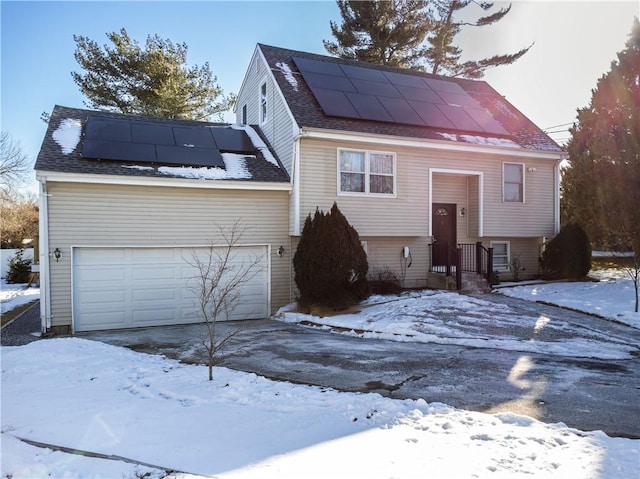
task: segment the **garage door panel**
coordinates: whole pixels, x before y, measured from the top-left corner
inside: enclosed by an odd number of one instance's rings
[[[187,263],[193,261],[194,252],[204,259],[208,258],[209,248],[75,248],[73,278],[74,298],[73,305],[74,331],[81,331],[192,323],[202,321],[198,303],[197,285],[198,269]],[[237,308],[226,318],[220,320],[255,319],[268,317],[268,259],[266,247],[239,247],[232,254],[230,265],[231,275],[260,258],[259,270],[253,272],[250,280],[241,287],[241,297]]]

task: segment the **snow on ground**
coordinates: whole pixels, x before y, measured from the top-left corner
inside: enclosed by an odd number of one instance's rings
[[[376,394],[341,393],[333,390],[273,381],[219,367],[214,370],[214,381],[208,382],[206,368],[78,338],[40,340],[21,347],[2,347],[2,477],[22,478],[43,477],[143,477],[165,477],[161,470],[97,458],[90,458],[29,446],[16,438],[131,459],[139,462],[202,476],[228,478],[367,477],[502,478],[606,478],[639,477],[640,440],[607,437],[603,432],[583,432],[558,424],[545,424],[524,416],[503,413],[492,415],[460,410],[438,403],[427,404],[424,400],[392,400]],[[191,475],[176,473],[169,477],[186,478]]]
[[[39,287],[29,287],[25,284],[7,284],[3,278],[0,284],[0,313],[3,314],[8,312],[20,306],[39,299],[40,291]]]
[[[634,306],[635,290],[631,277],[622,269],[604,269],[590,272],[589,276],[597,280],[593,282],[554,282],[516,287],[500,288],[498,292],[505,295],[535,301],[542,301],[594,314],[639,328],[640,328],[640,313],[634,313]]]
[[[276,319],[292,323],[310,323],[341,330],[346,333],[365,337],[401,341],[443,344],[507,350],[575,357],[606,359],[629,359],[634,348],[620,344],[618,340],[595,332],[589,337],[577,337],[571,326],[565,322],[553,321],[541,315],[527,316],[517,313],[507,305],[487,301],[479,298],[450,292],[425,290],[418,292],[405,293],[395,297],[370,297],[366,303],[371,304],[359,312],[321,318],[283,309],[276,315]]]

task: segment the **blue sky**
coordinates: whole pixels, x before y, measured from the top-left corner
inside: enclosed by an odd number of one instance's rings
[[[50,112],[55,104],[83,108],[83,99],[69,72],[79,70],[73,55],[75,49],[74,34],[87,36],[102,45],[107,44],[106,33],[126,28],[129,34],[143,44],[149,34],[157,34],[176,43],[185,42],[189,45],[188,63],[200,65],[208,61],[224,92],[237,92],[257,42],[324,54],[322,40],[331,38],[329,21],[340,21],[335,1],[207,1],[185,2],[167,1],[57,2],[5,1],[0,2],[1,28],[1,129],[10,133],[34,162],[47,126],[39,118],[43,111]],[[542,128],[573,122],[577,108],[586,106],[598,78],[607,71],[617,52],[623,49],[635,15],[640,15],[638,2],[546,1],[514,1],[512,11],[498,24],[461,35],[460,44],[469,59],[514,51],[535,41],[532,50],[515,64],[489,71],[484,79]],[[561,132],[552,136],[558,140],[568,136]]]

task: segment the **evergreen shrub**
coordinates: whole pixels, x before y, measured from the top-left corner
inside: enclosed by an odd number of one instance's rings
[[[366,256],[357,232],[350,224],[334,203],[329,213],[324,213],[318,209],[313,216],[309,215],[305,222],[300,241],[293,259],[295,281],[299,291],[298,303],[300,307],[308,309],[314,306],[319,306],[335,310],[339,310],[361,301],[368,296],[368,284],[367,279],[368,265]]]
[[[31,272],[31,259],[23,259],[23,251],[21,248],[11,259],[9,265],[9,271],[7,272],[6,281],[11,284],[13,283],[17,284],[28,283]]]
[[[541,274],[543,279],[582,279],[586,277],[591,268],[591,245],[587,234],[579,224],[575,223],[569,223],[562,228],[559,234],[552,239],[546,246],[540,259]]]

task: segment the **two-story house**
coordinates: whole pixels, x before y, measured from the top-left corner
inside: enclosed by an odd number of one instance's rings
[[[228,319],[266,317],[296,298],[291,261],[307,215],[336,203],[361,236],[372,272],[388,268],[409,287],[433,286],[445,271],[487,269],[487,250],[493,249],[493,268],[506,279],[513,259],[517,257],[525,269],[521,277],[536,275],[538,254],[543,241],[559,231],[559,165],[564,153],[552,140],[485,82],[449,78],[266,46],[258,45],[248,66],[236,104],[237,125],[161,119],[55,106],[35,167],[40,186],[41,309],[43,331],[78,331],[187,323],[198,321],[188,280],[193,273],[188,257],[209,247],[219,231],[239,221],[247,228],[234,250],[240,264],[244,258],[260,258],[260,272],[243,289],[242,305]]]

